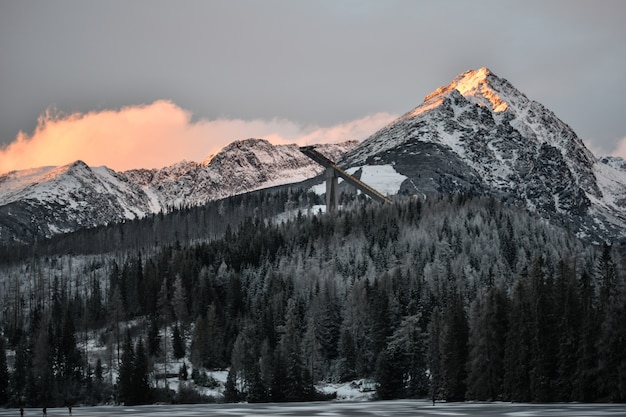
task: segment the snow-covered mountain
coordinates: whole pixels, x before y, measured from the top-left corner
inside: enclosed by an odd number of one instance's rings
[[[301,153],[297,145],[273,145],[262,139],[248,139],[229,144],[218,153],[207,158],[201,163],[184,162],[159,170],[135,170],[123,172],[125,176],[132,182],[139,185],[151,198],[154,206],[160,208],[202,204],[208,201],[269,187],[302,181],[315,176],[324,169]],[[338,159],[357,144],[356,140],[339,144],[319,145],[318,149],[330,158]]]
[[[346,155],[342,165],[354,169],[373,164],[393,166],[396,172],[407,177],[400,187],[400,193],[421,194],[460,192],[494,195],[525,207],[573,230],[581,236],[606,237],[625,236],[626,216],[626,175],[625,164],[614,158],[597,159],[584,145],[571,128],[538,102],[530,100],[504,79],[498,77],[485,68],[460,73],[449,85],[439,88],[425,98],[423,103],[376,133]]]
[[[324,169],[302,154],[297,145],[272,145],[267,141],[259,138],[233,142],[201,163],[183,162],[161,169],[128,171],[118,173],[105,167],[90,167],[80,161],[61,167],[47,167],[11,172],[0,176],[0,242],[29,242],[40,238],[73,231],[83,227],[90,227],[137,218],[176,207],[199,205],[209,201],[255,190],[304,180],[316,176]],[[337,159],[358,143],[352,141],[339,144],[320,145],[319,149],[330,158]]]
[[[414,194],[422,196],[460,192],[479,195],[491,195],[538,213],[544,218],[568,228],[580,236],[596,240],[626,238],[626,162],[620,158],[608,157],[598,159],[588,150],[570,127],[542,105],[529,99],[506,80],[498,77],[486,68],[461,73],[448,85],[439,88],[427,96],[421,104],[359,144],[354,141],[336,145],[320,145],[318,150],[367,183],[386,194]],[[296,145],[274,146],[261,138],[234,142],[200,163],[184,161],[166,168],[149,170],[142,169],[118,173],[104,167],[91,168],[80,162],[58,168],[43,168],[8,173],[0,177],[0,243],[12,240],[27,241],[79,228],[140,217],[175,207],[202,204],[209,201],[268,187],[295,183],[318,176],[318,183],[323,182],[322,168],[302,154]],[[315,187],[322,194],[325,187]]]

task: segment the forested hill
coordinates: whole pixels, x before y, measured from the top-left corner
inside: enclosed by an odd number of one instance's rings
[[[312,383],[372,377],[377,381],[379,398],[432,397],[449,400],[568,401],[625,401],[626,289],[623,282],[626,260],[623,248],[587,247],[571,235],[522,210],[507,207],[493,199],[456,195],[423,200],[412,198],[385,206],[358,199],[334,215],[302,214],[280,223],[251,217],[212,241],[169,245],[156,252],[113,257],[95,256],[33,258],[23,265],[3,268],[2,324],[8,347],[17,352],[5,381],[0,368],[0,382],[12,403],[24,398],[31,404],[61,403],[69,398],[95,402],[107,401],[114,392],[126,404],[155,401],[157,372],[151,367],[182,357],[192,369],[190,389],[206,382],[204,370],[230,368],[224,399],[228,401],[293,401],[317,398]],[[80,344],[94,334],[98,347]]]
[[[204,241],[221,237],[227,229],[236,230],[246,217],[277,220],[296,215],[298,210],[306,213],[322,201],[319,195],[301,188],[285,186],[238,195],[197,206],[187,206],[133,220],[88,228],[80,229],[74,232],[56,235],[27,244],[0,244],[0,265],[18,263],[33,257],[49,257],[67,254],[81,255],[114,254],[124,257],[127,252],[152,252],[164,246],[199,241]],[[343,201],[348,201],[354,197],[344,196]]]

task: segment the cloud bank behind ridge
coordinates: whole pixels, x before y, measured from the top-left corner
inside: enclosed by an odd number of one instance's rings
[[[20,132],[15,140],[0,151],[0,174],[10,171],[46,166],[59,166],[81,160],[91,166],[106,166],[117,171],[139,168],[160,168],[183,160],[199,162],[234,140],[250,138],[265,138],[275,145],[294,143],[301,145],[324,143],[335,143],[347,140],[362,140],[398,117],[388,113],[378,113],[328,127],[306,126],[284,119],[262,120],[247,120],[224,118],[213,120],[194,120],[190,112],[167,100],[159,100],[150,104],[125,107],[118,110],[107,110],[61,115],[49,110],[39,117],[37,126],[32,134]]]

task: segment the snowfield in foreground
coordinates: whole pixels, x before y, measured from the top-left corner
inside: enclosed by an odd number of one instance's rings
[[[536,416],[626,416],[626,407],[622,404],[564,404],[560,403],[550,404],[472,403],[438,403],[434,406],[430,402],[423,400],[403,401],[343,402],[291,403],[279,404],[223,404],[135,406],[131,407],[120,406],[74,407],[72,415],[76,417],[85,416],[120,416],[131,417],[150,416],[154,417],[161,416],[193,417],[198,416],[232,416],[236,417],[269,416],[439,416],[443,415],[454,416],[509,416],[513,417]],[[64,408],[47,408],[48,416],[68,415],[68,410]],[[0,416],[15,416],[19,413],[16,409],[0,409]],[[41,408],[25,410],[25,416],[41,415]]]

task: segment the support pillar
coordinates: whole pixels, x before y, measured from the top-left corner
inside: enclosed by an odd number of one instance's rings
[[[326,170],[326,202],[327,212],[333,212],[337,210],[339,197],[338,177],[334,168],[328,167]]]

